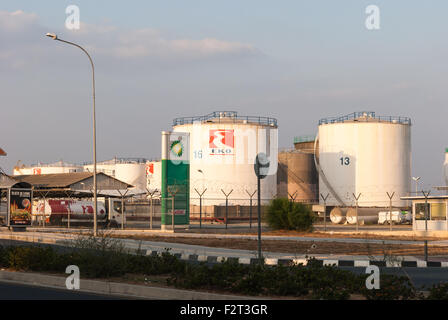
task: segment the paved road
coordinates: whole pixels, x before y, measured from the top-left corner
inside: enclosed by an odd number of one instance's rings
[[[35,286],[1,281],[0,284],[0,300],[120,300],[115,296],[105,296],[77,291]]]

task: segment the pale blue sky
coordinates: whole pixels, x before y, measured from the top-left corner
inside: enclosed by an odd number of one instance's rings
[[[160,131],[170,129],[172,118],[205,114],[222,108],[235,110],[244,115],[259,115],[275,117],[279,120],[280,146],[291,147],[294,135],[316,134],[318,120],[323,117],[344,115],[355,111],[370,110],[380,115],[399,115],[412,117],[413,174],[422,176],[422,183],[429,186],[442,184],[443,149],[448,146],[446,75],[448,70],[446,35],[448,30],[447,1],[356,1],[270,1],[264,0],[222,1],[29,1],[5,0],[0,3],[0,89],[2,104],[1,146],[8,152],[8,157],[0,159],[0,166],[10,173],[17,160],[27,163],[57,161],[82,162],[91,160],[91,110],[89,65],[82,52],[44,37],[45,32],[56,32],[63,38],[85,45],[94,59],[97,75],[98,158],[102,160],[114,157],[160,157]],[[65,30],[65,7],[75,3],[80,9],[82,26],[80,31]],[[366,5],[378,5],[381,11],[381,30],[369,31],[364,26]],[[21,9],[21,14],[11,15]]]

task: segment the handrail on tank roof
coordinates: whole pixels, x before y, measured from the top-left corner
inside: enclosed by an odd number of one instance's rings
[[[233,120],[234,122],[241,121],[247,121],[247,123],[255,123],[265,125],[270,125],[277,126],[277,119],[268,117],[254,116],[239,116],[236,111],[216,111],[209,114],[203,116],[187,117],[181,117],[173,119],[173,126],[188,124],[192,124],[196,122],[205,122],[213,120],[217,121],[219,124],[223,119],[225,122],[229,122],[229,120]]]
[[[310,142],[314,142],[316,137],[313,135],[301,135],[303,136],[298,136],[294,137],[294,144],[297,143]]]
[[[319,125],[324,124],[338,123],[348,121],[359,121],[361,122],[366,121],[366,122],[372,119],[378,120],[380,122],[385,121],[383,122],[388,122],[411,125],[411,120],[409,117],[395,116],[375,116],[375,112],[369,111],[362,111],[360,112],[354,112],[350,114],[344,116],[336,117],[330,117],[324,118],[319,120]]]

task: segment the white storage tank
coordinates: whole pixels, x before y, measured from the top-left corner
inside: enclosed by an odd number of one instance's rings
[[[395,192],[392,205],[403,207],[407,205],[406,201],[400,200],[400,197],[405,196],[410,192],[411,182],[411,119],[404,117],[376,116],[374,112],[357,112],[346,116],[319,120],[318,136],[315,144],[318,148],[316,164],[319,175],[319,192],[325,195],[330,194],[326,205],[345,206],[351,206],[355,204],[354,196],[360,196],[358,202],[359,206],[370,207],[389,207],[389,199],[386,192]]]
[[[173,121],[173,131],[190,133],[190,204],[199,204],[199,197],[195,189],[200,192],[207,189],[203,196],[206,200],[205,205],[225,205],[225,197],[222,191],[228,194],[233,190],[229,197],[229,204],[236,204],[247,205],[249,201],[249,195],[257,190],[257,181],[254,171],[254,163],[256,155],[260,152],[266,153],[270,160],[270,175],[261,181],[261,197],[263,204],[275,197],[277,190],[277,180],[278,142],[277,121],[273,118],[254,116],[241,116],[233,111],[219,111],[203,116],[196,117],[178,118]],[[256,201],[257,197],[255,193],[253,200]]]
[[[146,179],[146,165],[147,159],[141,158],[114,158],[114,159],[103,161],[97,163],[97,172],[101,172],[113,177],[121,181],[129,184],[135,187],[132,189],[145,190],[147,182]],[[84,171],[93,172],[93,164],[84,165]]]
[[[51,174],[68,173],[79,172],[83,172],[83,166],[74,164],[67,163],[62,160],[54,163],[40,163],[29,166],[17,164],[14,168],[13,175],[32,175]]]
[[[146,184],[146,162],[124,162],[122,163],[117,163],[115,166],[115,178],[119,180],[127,183],[131,185],[136,189],[145,190]]]
[[[161,161],[148,161],[146,164],[146,178],[147,180],[146,185],[148,189],[153,191],[157,189],[160,193],[161,191],[161,175],[162,177],[161,168]]]

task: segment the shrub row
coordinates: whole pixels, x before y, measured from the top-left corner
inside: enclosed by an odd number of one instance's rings
[[[322,266],[311,259],[306,266],[301,265],[293,266],[269,266],[262,264],[244,265],[230,260],[210,266],[204,263],[194,264],[181,261],[167,251],[159,256],[148,256],[136,254],[131,254],[120,248],[109,246],[90,245],[89,247],[77,248],[61,251],[51,247],[27,246],[0,247],[0,267],[26,271],[63,272],[68,265],[77,265],[80,269],[81,277],[90,278],[101,278],[118,277],[127,274],[160,275],[167,275],[167,284],[180,288],[213,290],[252,295],[266,295],[304,297],[314,299],[347,299],[354,294],[361,295],[368,299],[390,300],[399,299],[419,299],[423,298],[415,289],[407,278],[388,275],[381,275],[381,290],[367,290],[365,286],[366,275],[358,275],[347,270],[343,270],[334,266]],[[448,282],[430,288],[428,299],[448,299]]]
[[[267,213],[267,221],[269,226],[274,229],[294,230],[301,231],[312,231],[315,217],[309,205],[293,202],[285,198],[279,198],[271,201]]]

